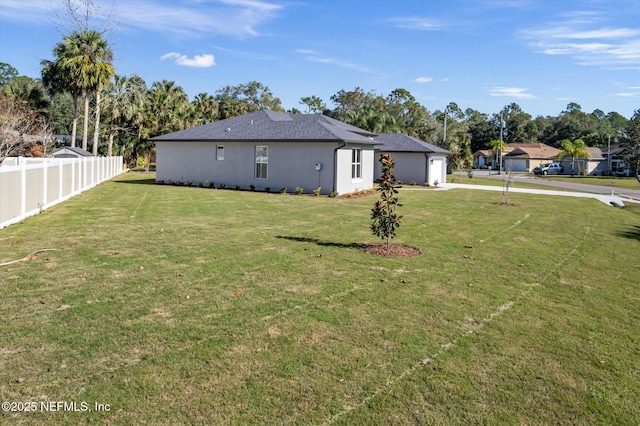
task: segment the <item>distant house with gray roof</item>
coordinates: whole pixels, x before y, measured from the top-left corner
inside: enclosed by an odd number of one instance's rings
[[[92,157],[93,155],[92,153],[85,150],[81,148],[77,147],[64,146],[56,149],[52,152],[52,156],[56,158],[75,158]]]
[[[433,185],[446,182],[447,160],[451,153],[444,149],[407,135],[397,134],[381,134],[374,137],[375,141],[382,144],[375,148],[380,152],[389,153],[395,162],[394,174],[396,179],[406,184],[413,182],[420,185],[427,183]],[[381,175],[381,163],[376,162],[374,176],[377,180]]]
[[[285,187],[291,192],[298,186],[308,193],[320,187],[322,194],[338,193],[343,194],[372,188],[374,179],[374,147],[381,143],[373,139],[378,135],[320,114],[292,114],[270,111],[259,111],[151,138],[156,144],[156,181],[184,183],[190,181],[194,184],[213,182],[218,186],[264,189],[269,187],[273,192]]]

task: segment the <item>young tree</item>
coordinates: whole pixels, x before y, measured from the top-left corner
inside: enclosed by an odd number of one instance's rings
[[[396,206],[402,206],[398,203],[397,188],[394,184],[394,170],[395,164],[389,153],[382,153],[379,160],[382,166],[382,174],[378,182],[377,190],[381,192],[380,200],[376,201],[371,216],[372,221],[371,228],[373,234],[386,240],[387,252],[389,251],[391,239],[395,237],[395,231],[400,225],[400,220],[402,217],[395,212]]]

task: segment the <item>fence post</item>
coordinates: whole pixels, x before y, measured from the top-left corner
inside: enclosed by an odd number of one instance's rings
[[[48,192],[48,164],[47,160],[46,160],[42,162],[43,172],[43,180],[42,184],[43,184],[42,200],[40,208],[39,208],[41,211],[45,209],[47,204]]]
[[[22,157],[18,157],[18,163],[21,167],[20,172],[20,216],[21,220],[25,218],[26,212],[26,162],[22,160]]]

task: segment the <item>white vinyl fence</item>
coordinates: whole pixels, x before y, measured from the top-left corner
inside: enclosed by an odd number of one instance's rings
[[[57,158],[34,158],[18,157],[16,158],[6,158],[0,167],[0,229],[20,221],[68,199],[101,183],[123,173],[123,157]]]

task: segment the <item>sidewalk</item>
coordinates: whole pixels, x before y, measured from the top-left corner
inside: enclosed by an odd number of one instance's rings
[[[528,182],[551,187],[565,189],[569,189],[577,191],[606,195],[611,195],[613,193],[630,197],[640,200],[640,184],[638,189],[621,188],[615,187],[584,184],[577,182],[562,182],[549,180],[529,175],[522,175],[514,174],[512,176],[516,182]],[[504,179],[504,175],[477,175],[478,178],[483,179],[487,179],[500,180]]]
[[[524,188],[510,187],[509,190],[510,193],[525,193],[541,195],[556,196],[578,197],[583,198],[590,198],[598,200],[608,205],[620,207],[624,207],[624,201],[639,202],[637,201],[626,199],[616,195],[610,195],[582,192],[573,192],[553,190],[531,189]],[[470,189],[492,191],[502,192],[503,188],[500,186],[473,185],[469,184],[445,183],[447,184],[441,184],[438,189],[443,190],[458,189]],[[609,188],[609,192],[611,192],[611,188]]]

